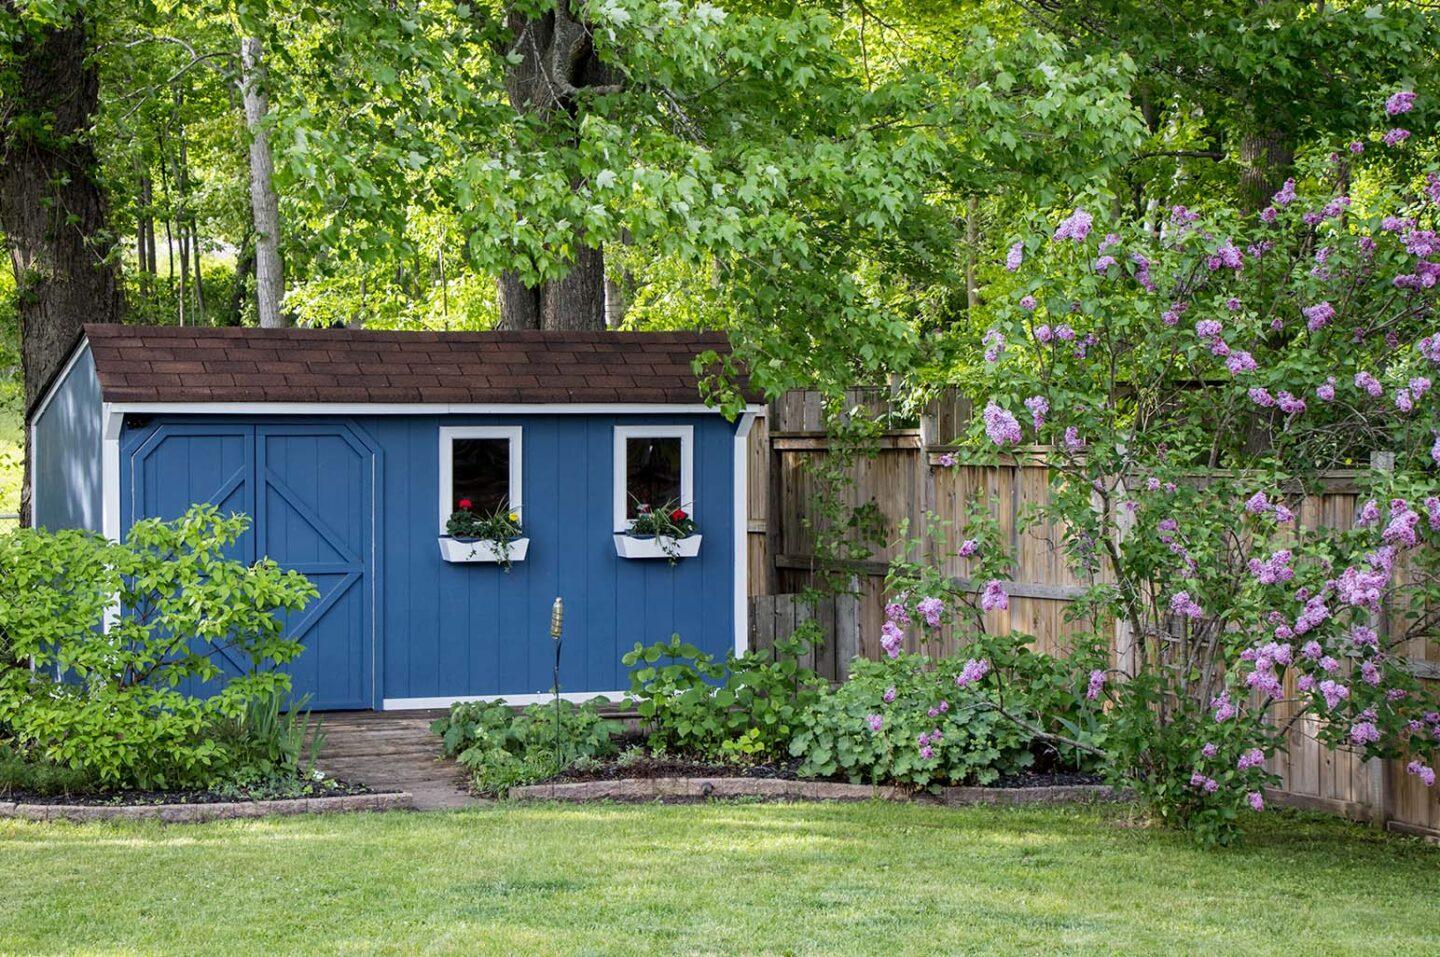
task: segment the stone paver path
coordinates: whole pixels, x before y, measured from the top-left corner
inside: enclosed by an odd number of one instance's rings
[[[439,738],[429,731],[429,724],[444,711],[406,711],[402,712],[335,712],[324,714],[322,726],[325,738],[318,762],[321,769],[343,780],[366,785],[375,790],[403,790],[412,793],[416,810],[433,810],[466,807],[482,803],[466,791],[467,773],[454,762],[442,756]]]

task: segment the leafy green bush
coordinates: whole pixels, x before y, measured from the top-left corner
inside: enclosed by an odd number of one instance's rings
[[[558,713],[554,704],[534,704],[519,713],[499,700],[453,704],[449,714],[432,723],[431,730],[440,736],[444,751],[472,772],[478,791],[503,794],[511,788],[549,777],[575,761],[607,756],[615,752],[614,736],[622,730],[620,723],[600,716],[596,705],[604,702],[603,697],[580,705],[561,700]]]
[[[855,660],[850,680],[816,703],[790,744],[790,753],[803,761],[798,773],[804,777],[843,776],[856,783],[891,783],[925,787],[965,783],[988,785],[1002,774],[1018,772],[1032,764],[1031,736],[995,710],[993,695],[964,670],[975,663],[946,659],[934,665],[925,656],[903,655],[880,661]],[[968,677],[964,688],[955,681],[961,676]]]
[[[86,771],[34,760],[9,745],[0,744],[0,797],[5,797],[14,792],[24,792],[42,795],[67,795],[94,791],[95,780]]]
[[[248,566],[225,555],[249,525],[245,515],[223,516],[213,507],[204,505],[173,522],[147,520],[136,523],[124,543],[112,543],[86,532],[25,530],[0,538],[0,660],[32,660],[34,668],[9,668],[0,673],[0,722],[32,759],[87,772],[107,788],[210,787],[245,769],[247,751],[224,740],[222,722],[244,721],[255,701],[278,701],[289,690],[290,677],[274,669],[299,655],[304,646],[286,637],[278,612],[297,612],[318,594],[308,580],[265,559]],[[247,665],[243,674],[227,677],[216,660],[220,652]],[[211,681],[214,693],[202,699],[183,692],[182,683]]]
[[[650,748],[712,760],[768,760],[784,755],[807,710],[818,700],[825,682],[798,661],[812,637],[808,632],[797,632],[797,637],[779,643],[770,651],[731,655],[722,664],[674,635],[669,641],[647,646],[638,645],[621,660],[632,669],[630,697],[647,728]]]

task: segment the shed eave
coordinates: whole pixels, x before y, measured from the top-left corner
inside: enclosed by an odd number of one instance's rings
[[[590,415],[601,414],[723,414],[721,409],[701,403],[514,403],[493,404],[473,403],[359,403],[289,402],[108,402],[107,409],[114,414],[157,414],[162,413],[220,415],[445,415],[478,414],[499,415],[556,414]],[[765,415],[765,405],[752,403],[744,407],[742,414]]]

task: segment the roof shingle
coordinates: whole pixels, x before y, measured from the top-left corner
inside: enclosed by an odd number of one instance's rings
[[[529,403],[692,404],[702,400],[691,362],[701,351],[729,352],[730,346],[724,333],[688,332],[649,333],[568,331],[415,332],[327,329],[279,329],[109,325],[85,326],[104,400],[132,402],[253,402],[525,404]],[[741,385],[750,401],[759,401],[743,379]]]

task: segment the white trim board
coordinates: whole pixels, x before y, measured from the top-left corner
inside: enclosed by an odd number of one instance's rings
[[[653,403],[530,403],[478,404],[456,403],[346,403],[306,402],[122,402],[109,404],[121,413],[156,413],[260,415],[437,415],[470,414],[520,415],[535,414],[646,414],[667,415],[690,414],[722,414],[719,409],[700,403],[667,404]],[[753,404],[745,407],[744,414],[764,414],[766,406]]]
[[[507,508],[523,517],[523,429],[519,426],[440,426],[439,431],[439,533],[444,535],[448,520],[454,509],[451,499],[453,495],[453,442],[458,439],[503,439],[509,442]]]
[[[733,443],[733,549],[733,580],[734,649],[737,656],[748,650],[748,578],[749,568],[748,479],[749,435],[756,416],[747,412],[738,422]]]
[[[554,693],[533,693],[528,694],[461,695],[401,698],[384,698],[382,704],[382,710],[428,710],[449,708],[452,704],[485,701],[501,701],[508,705],[523,706],[554,701]],[[576,703],[584,703],[600,696],[619,704],[629,696],[627,691],[597,691],[593,692],[561,692],[561,700]]]
[[[614,425],[613,480],[613,519],[615,532],[624,532],[628,527],[627,509],[628,503],[627,442],[633,438],[678,438],[681,443],[680,505],[698,525],[698,508],[695,500],[694,479],[694,427],[690,425],[670,424],[651,424],[647,425]]]

